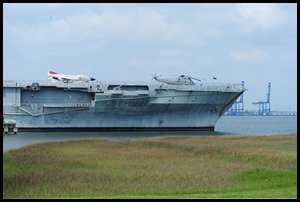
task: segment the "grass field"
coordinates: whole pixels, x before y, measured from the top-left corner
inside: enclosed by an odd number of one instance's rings
[[[110,141],[106,139],[82,140],[58,142],[39,143],[3,153],[3,198],[297,198],[297,134],[287,134],[285,135],[259,136],[183,136],[177,137],[167,136],[135,141]]]

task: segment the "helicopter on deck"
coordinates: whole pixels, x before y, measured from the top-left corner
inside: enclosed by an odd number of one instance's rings
[[[195,85],[194,81],[192,80],[196,80],[201,82],[202,80],[206,80],[204,79],[199,79],[192,77],[184,75],[181,75],[177,77],[172,78],[168,78],[161,76],[154,75],[153,78],[154,79],[159,82],[160,82],[172,85]]]

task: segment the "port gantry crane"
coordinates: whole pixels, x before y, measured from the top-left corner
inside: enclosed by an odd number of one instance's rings
[[[269,81],[268,86],[267,100],[266,102],[262,101],[252,102],[252,104],[257,105],[258,105],[258,115],[263,116],[267,115],[265,116],[271,115],[270,104],[270,94],[271,88],[271,84]]]
[[[244,115],[244,109],[243,94],[239,97],[241,98],[233,104],[229,109],[227,113],[229,114],[227,115],[235,116]],[[244,82],[243,80],[241,84],[242,86],[244,89]]]

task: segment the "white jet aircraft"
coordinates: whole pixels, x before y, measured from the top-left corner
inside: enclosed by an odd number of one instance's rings
[[[49,72],[48,70],[48,79],[51,79],[53,81],[63,81],[65,83],[79,82],[83,82],[94,81],[95,79],[86,75],[71,75],[59,74],[56,72],[50,70]]]

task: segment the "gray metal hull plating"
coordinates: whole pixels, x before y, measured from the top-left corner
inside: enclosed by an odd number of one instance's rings
[[[4,119],[11,120],[15,120],[19,131],[137,131],[190,130],[213,130],[217,121],[244,91],[244,89],[237,88],[229,89],[225,86],[211,89],[200,87],[164,86],[150,85],[127,85],[122,90],[110,89],[109,85],[93,85],[74,87],[75,86],[40,85],[40,89],[34,90],[28,88],[28,85],[16,85],[17,86],[4,85]]]

